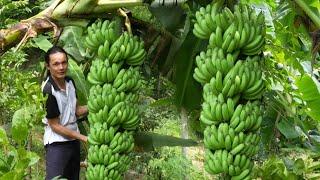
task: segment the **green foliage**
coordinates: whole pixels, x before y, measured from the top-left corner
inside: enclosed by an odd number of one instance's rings
[[[34,47],[38,48],[44,51],[45,52],[50,48],[52,47],[52,43],[48,40],[49,37],[48,36],[40,35],[32,39],[32,42],[30,44]]]
[[[88,54],[85,49],[84,44],[84,31],[82,27],[76,26],[67,26],[66,28],[65,26],[63,33],[61,34],[60,41],[63,47],[68,54],[77,62],[83,62],[87,59],[85,59],[88,55]]]
[[[293,2],[284,2],[280,4],[273,9],[269,7],[264,7],[263,11],[267,14],[272,14],[271,18],[268,22],[269,26],[267,30],[268,46],[266,47],[266,51],[269,51],[277,62],[289,65],[301,72],[303,70],[300,63],[304,61],[311,61],[311,40],[308,32],[305,26],[301,23],[297,28],[295,25],[295,21],[299,14],[296,14],[300,11],[295,11]]]
[[[165,27],[165,29],[173,34],[175,34],[178,28],[183,28],[185,20],[185,13],[181,7],[179,6],[167,7],[161,6],[159,7],[151,7],[149,8],[151,12],[157,19],[161,24],[164,29]]]
[[[316,102],[317,94],[316,87],[317,82],[313,80],[302,83],[298,81],[307,81],[304,74],[312,72],[310,66],[312,58],[311,49],[312,51],[309,29],[301,20],[305,15],[299,7],[294,1],[281,1],[277,2],[265,1],[254,1],[257,12],[262,10],[266,17],[266,21],[268,26],[267,31],[267,45],[265,51],[266,62],[264,70],[265,75],[264,77],[268,83],[269,92],[264,96],[265,108],[265,112],[264,119],[261,131],[262,141],[268,153],[275,151],[280,147],[302,146],[307,147],[318,152],[318,148],[317,142],[311,140],[308,136],[308,131],[317,129],[317,120],[316,116],[318,109],[316,110],[314,104],[313,109],[309,108],[301,93],[305,90],[312,89],[312,95],[315,99],[311,102]],[[310,119],[307,114],[311,117]]]
[[[18,142],[27,138],[28,134],[28,122],[31,121],[31,116],[30,112],[27,108],[23,108],[16,111],[13,116],[12,123],[12,136],[15,141]]]
[[[304,134],[299,126],[295,125],[295,123],[291,121],[286,120],[282,120],[276,124],[277,127],[280,132],[288,139],[293,139],[298,137],[305,136],[305,134]],[[299,130],[301,131],[298,131]]]
[[[40,119],[38,119],[41,115],[43,98],[40,86],[37,82],[39,74],[36,69],[34,69],[27,71],[22,71],[23,66],[26,61],[26,54],[21,51],[13,52],[10,51],[3,55],[1,59],[0,70],[0,89],[3,89],[0,93],[0,106],[1,112],[0,120],[2,123],[6,123],[11,120],[11,117],[15,110],[17,110],[25,106],[35,105],[38,112],[34,114],[37,118],[33,117],[34,122]]]
[[[157,27],[160,28],[160,24],[149,10],[147,6],[136,6],[129,9],[132,11],[132,15],[133,17],[145,22],[147,22],[151,24],[153,24]]]
[[[263,144],[267,154],[273,151],[282,152],[281,147],[306,147],[318,152],[320,148],[319,117],[319,84],[316,79],[305,74],[312,72],[311,68],[307,69],[305,64],[310,64],[312,57],[311,51],[312,45],[308,27],[304,26],[304,21],[309,21],[305,14],[294,1],[251,0],[242,2],[253,4],[257,11],[263,10],[266,16],[267,24],[267,45],[265,51],[266,59],[264,79],[267,80],[269,92],[265,95],[265,113],[261,133]],[[21,150],[32,127],[40,122],[43,112],[42,105],[43,99],[39,86],[39,70],[31,69],[26,65],[27,55],[21,51],[7,53],[1,57],[0,66],[0,124],[8,124],[12,118],[12,139],[18,144],[15,150],[3,129],[0,129],[0,143],[3,150],[0,155],[0,179],[22,179],[25,175],[25,169],[38,160],[31,152]],[[173,69],[172,63],[175,62],[176,101],[179,106],[188,107],[189,110],[198,108],[201,100],[201,90],[196,82],[192,79],[194,57],[206,44],[196,39],[189,30],[192,25],[192,18],[188,17],[184,20],[186,13],[191,13],[202,4],[206,4],[210,1],[199,0],[190,2],[191,11],[175,11],[168,9],[175,16],[168,17],[168,13],[159,8],[156,17],[144,6],[132,8],[133,17],[150,23],[160,29],[164,27],[173,35],[167,58],[163,58],[165,69]],[[161,84],[165,82],[158,79],[148,79],[145,84],[145,88],[143,101],[147,105],[141,107],[144,111],[140,131],[154,131],[160,134],[167,134],[178,137],[180,135],[178,117],[176,110],[172,105],[172,83],[168,86]],[[300,178],[311,179],[319,179],[319,166],[318,157],[285,158],[288,154],[282,154],[277,157],[270,157],[258,171],[258,176],[267,179],[296,179]],[[190,162],[178,153],[178,149],[156,149],[156,152],[141,156],[152,158],[146,171],[149,177],[158,177],[166,179],[180,179],[185,175],[191,175],[191,178],[204,179],[193,167]],[[83,49],[82,28],[71,26],[65,28],[60,38],[60,42],[70,55],[69,73],[76,81],[79,99],[83,105],[88,97],[88,86],[85,81],[87,52]],[[31,16],[47,5],[44,0],[31,1],[25,0],[13,1],[9,0],[0,0],[0,29],[23,18]],[[48,36],[39,36],[33,39],[32,45],[46,51],[51,45]],[[315,13],[319,14],[319,2],[315,0],[303,0]],[[318,63],[312,68],[318,68]],[[155,84],[161,81],[160,86]],[[263,159],[263,156],[257,158]]]
[[[320,163],[318,160],[318,155],[311,152],[300,149],[283,149],[283,151],[288,153],[286,153],[278,156],[274,155],[270,156],[263,164],[262,166],[258,166],[255,170],[256,176],[268,180],[275,179],[284,180],[288,179],[292,180],[299,179],[319,179],[320,175]]]
[[[296,83],[297,85],[299,90],[299,94],[302,100],[304,100],[306,104],[306,108],[305,112],[311,117],[315,120],[320,121],[320,111],[319,107],[320,103],[320,84],[318,80],[314,77],[310,77],[310,75],[306,74],[301,77],[296,79]]]
[[[160,76],[158,78],[152,77],[144,81],[142,90],[140,104],[141,102],[140,108],[142,112],[140,126],[138,127],[138,131],[147,132],[152,131],[156,128],[162,124],[163,120],[169,119],[173,119],[177,117],[175,117],[176,109],[174,105],[174,86],[167,78]]]
[[[200,102],[202,98],[201,95],[201,90],[200,86],[193,78],[194,63],[194,59],[197,53],[201,50],[202,41],[196,38],[190,30],[186,38],[186,39],[182,45],[180,50],[176,54],[175,59],[176,57],[176,76],[175,80],[177,88],[176,95],[176,101],[177,105],[185,107],[190,110],[200,107]]]
[[[77,91],[78,100],[80,104],[86,104],[89,96],[89,92],[90,86],[86,80],[86,79],[83,73],[83,69],[81,65],[79,66],[74,60],[70,58],[68,62],[68,75],[72,77],[74,80],[76,85]]]
[[[169,115],[172,111],[166,108],[157,106],[158,107],[153,107],[148,104],[150,104],[156,100],[149,98],[147,98],[145,97],[143,101],[143,102],[148,103],[142,107],[140,108],[144,110],[141,116],[141,122],[142,122],[138,128],[141,131],[148,132],[146,131],[151,131],[161,124],[162,120],[165,118],[170,118],[170,115]],[[152,101],[150,102],[147,101]],[[161,111],[158,110],[163,110]]]
[[[134,134],[135,144],[137,146],[141,149],[139,150],[147,151],[151,151],[158,147],[169,146],[181,146],[183,147],[194,146],[198,145],[196,144],[198,143],[190,139],[183,139],[176,137],[172,136],[168,136],[155,133],[147,132],[138,132]]]
[[[154,149],[154,151],[150,152],[144,152],[143,154],[137,153],[136,156],[136,160],[132,166],[135,171],[143,174],[143,179],[182,179],[185,177],[192,179],[205,179],[200,169],[192,164],[189,155],[188,159],[182,155],[180,147],[159,147]],[[180,137],[181,132],[180,119],[177,111],[173,110],[173,108],[166,106],[158,106],[154,107],[152,106],[144,110],[147,112],[150,111],[150,114],[156,114],[156,120],[158,124],[154,129],[152,134],[163,134],[161,135]]]
[[[264,177],[264,179],[284,179],[290,179],[294,180],[298,179],[297,175],[292,172],[288,172],[288,170],[285,165],[284,162],[276,157],[271,157],[264,162],[263,166],[259,169],[260,171],[259,177]]]
[[[22,146],[15,147],[15,146],[10,145],[7,135],[4,129],[0,127],[0,178],[1,180],[10,179],[16,180],[23,179],[26,175],[26,169],[31,166],[38,162],[39,158],[39,157],[36,153],[28,151]]]
[[[19,19],[23,19],[30,16],[35,14],[45,7],[45,3],[44,5],[45,0],[38,0],[34,1],[24,0],[19,0],[15,1],[9,0],[0,0],[0,29],[4,28],[6,25],[16,23]]]
[[[149,169],[148,179],[164,179],[173,180],[184,179],[185,177],[189,177],[189,179],[194,180],[199,179],[203,179],[203,175],[192,165],[192,162],[183,156],[178,151],[178,149],[172,149],[164,148],[161,152],[161,153],[160,157],[150,160],[148,165]]]
[[[170,35],[172,39],[170,46],[165,50],[169,49],[167,56],[162,54],[160,58],[164,59],[161,63],[161,71],[166,72],[171,72],[173,66],[174,68],[174,81],[176,84],[177,89],[176,100],[178,106],[186,106],[190,109],[197,108],[199,107],[199,102],[201,98],[200,93],[197,93],[200,89],[196,82],[192,79],[193,67],[193,59],[197,52],[201,49],[204,44],[194,37],[189,31],[191,25],[190,21],[190,17],[185,14],[189,13],[186,6],[176,6],[168,7],[162,6],[164,7],[150,7],[151,15],[147,10],[142,7],[137,7],[133,9],[133,15],[152,23],[153,22],[152,15],[156,17],[157,22],[160,22],[162,26],[161,27],[167,31],[163,35]],[[147,11],[146,15],[140,15]],[[166,54],[167,52],[162,52]],[[200,48],[197,46],[201,46]]]
[[[148,178],[153,179],[183,179],[186,177],[193,179],[204,179],[202,173],[200,173],[198,169],[192,165],[191,161],[184,157],[181,152],[181,148],[175,147],[165,147],[161,148],[156,148],[156,152],[159,152],[159,156],[154,157],[153,159],[149,161],[148,166]],[[181,136],[181,130],[180,119],[178,116],[177,111],[170,112],[173,116],[167,119],[163,119],[160,126],[154,130],[154,132],[165,135],[174,136],[178,137]]]
[[[34,126],[41,124],[41,120],[44,115],[43,104],[44,98],[42,94],[40,85],[38,82],[40,74],[37,65],[32,66],[26,62],[27,55],[22,51],[13,52],[9,51],[1,57],[0,72],[0,89],[3,89],[0,93],[1,98],[0,101],[0,117],[1,123],[5,129],[9,132],[9,127],[11,122],[11,133],[12,141],[8,138],[4,129],[1,129],[0,138],[0,163],[0,179],[22,179],[26,176],[27,172],[26,170],[40,160],[36,153],[28,151],[25,147],[32,132]]]
[[[306,15],[294,1],[269,1],[253,0],[251,1],[241,1],[254,6],[257,11],[264,11],[268,27],[267,32],[267,45],[265,50],[266,62],[264,71],[265,75],[264,77],[266,81],[267,79],[269,92],[265,95],[264,101],[266,106],[263,124],[261,132],[263,142],[267,154],[272,151],[276,151],[280,147],[303,146],[317,151],[318,143],[318,135],[314,135],[310,136],[309,131],[313,130],[317,133],[318,122],[310,118],[305,114],[316,113],[318,111],[311,112],[316,106],[312,109],[305,105],[304,99],[299,94],[297,89],[306,89],[294,83],[295,77],[306,72],[311,72],[304,66],[312,61],[310,30],[302,21],[307,19]],[[178,36],[178,42],[175,46],[173,40],[169,51],[174,52],[168,54],[168,58],[172,58],[175,62],[177,94],[176,99],[177,104],[192,109],[199,107],[200,96],[201,92],[200,88],[196,89],[196,83],[192,81],[193,60],[194,56],[205,46],[196,40],[190,32],[187,36]],[[193,1],[193,6],[190,5],[191,12],[196,8],[200,1]],[[317,6],[314,1],[305,1],[311,7]],[[188,23],[185,23],[185,27],[182,33],[188,33]],[[193,92],[191,93],[186,93],[187,89]],[[157,16],[165,17],[164,13]],[[191,23],[193,19],[187,18]],[[312,81],[312,86],[317,86]],[[319,93],[313,90],[313,93]]]

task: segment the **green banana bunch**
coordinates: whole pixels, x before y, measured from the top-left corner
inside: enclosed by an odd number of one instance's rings
[[[99,123],[95,123],[93,127],[90,127],[90,129],[88,137],[88,142],[91,144],[98,145],[107,144],[111,142],[114,139],[115,133],[116,132],[118,128],[116,127],[110,127],[109,129],[107,123],[102,123],[104,124],[97,122]]]
[[[121,60],[125,60],[128,65],[134,66],[141,65],[143,62],[146,55],[146,51],[144,49],[144,43],[136,36],[132,36],[125,32],[114,42],[110,48],[109,53],[106,57],[113,63],[118,62]]]
[[[138,118],[139,111],[137,110],[137,106],[131,103],[127,102],[120,102],[114,106],[110,111],[106,120],[107,124],[113,126],[117,124],[121,124],[123,128],[127,129],[126,128],[126,124],[127,126],[128,122],[132,122],[132,119]]]
[[[126,121],[123,122],[122,127],[127,130],[132,130],[136,129],[136,128],[140,122],[139,119],[137,107],[135,107],[133,111],[131,111],[129,116],[126,120]]]
[[[102,88],[100,85],[96,85],[91,87],[89,92],[88,107],[90,112],[95,113],[100,112],[98,111],[106,106],[108,107],[112,107],[116,104],[122,101],[123,101],[132,96],[126,97],[126,96],[124,92],[116,92],[118,91],[114,88],[113,88],[111,84],[105,83]]]
[[[117,124],[121,124],[121,125],[124,129],[131,130],[135,129],[139,122],[139,114],[138,107],[135,105],[131,103],[128,103],[120,102],[112,108],[109,113],[107,120],[106,120],[108,124],[112,125]]]
[[[104,119],[107,115],[108,117],[109,112],[109,108],[106,104],[102,110],[101,108],[98,112],[94,113],[91,113],[88,115],[88,119],[89,123],[101,123],[105,122],[105,119]]]
[[[218,127],[214,125],[210,126],[207,127],[204,132],[204,144],[206,148],[213,150],[225,149],[230,153],[233,155],[242,154],[249,156],[251,156],[255,154],[258,150],[257,148],[258,148],[257,144],[259,143],[260,138],[257,134],[251,133],[245,134],[241,131],[242,132],[237,133],[235,129],[230,126],[226,123],[221,123]]]
[[[111,43],[107,40],[103,43],[105,44],[103,44],[98,47],[97,56],[99,59],[107,59],[110,53]]]
[[[210,35],[209,40],[209,47],[219,47],[223,49],[225,51],[223,52],[231,53],[237,49],[240,41],[240,34],[237,30],[237,25],[238,25],[236,21],[234,21],[226,30],[223,35],[222,27],[218,26],[216,32],[214,32]]]
[[[197,11],[195,15],[196,21],[194,25],[193,31],[194,35],[201,39],[208,39],[213,30],[216,29],[217,24],[216,17],[220,15],[219,14],[222,8],[222,5],[224,1],[220,0],[211,5],[212,4],[209,4],[205,7],[207,8],[202,7]]]
[[[99,164],[108,165],[109,163],[110,158],[114,155],[112,155],[112,150],[107,147],[109,146],[102,144],[104,145],[98,146],[99,145],[94,145],[90,146],[89,150],[88,151],[88,159],[91,163],[95,164]]]
[[[219,123],[224,122],[228,122],[232,116],[233,112],[234,112],[235,104],[233,99],[229,98],[225,100],[222,94],[220,93],[217,97],[213,94],[205,100],[203,104],[202,105],[202,110],[200,116],[200,121],[206,125],[218,124]]]
[[[248,85],[249,88],[244,91],[243,94],[244,96],[242,97],[249,100],[260,99],[265,89],[264,80],[260,77],[262,76],[262,72],[260,71],[261,72],[256,72],[255,79],[253,80],[253,84]]]
[[[118,172],[120,171],[115,170],[109,165],[110,166],[105,166],[101,164],[96,164],[96,165],[89,163],[88,162],[88,166],[86,175],[86,179],[89,180],[121,180],[121,174]],[[118,162],[117,162],[118,164],[120,163]]]
[[[104,84],[111,88],[111,90],[107,91],[108,90],[104,91],[108,93],[109,94],[103,95],[105,104],[111,107],[113,107],[120,102],[126,101],[127,97],[125,93],[123,92],[119,92],[110,84]]]
[[[213,174],[224,173],[231,175],[233,177],[230,179],[251,179],[250,174],[250,170],[253,166],[253,164],[248,157],[248,156],[241,154],[234,155],[226,150],[217,150],[213,153],[212,151],[207,149],[205,152],[205,170]]]
[[[253,56],[255,57],[247,57],[244,63],[244,70],[240,69],[238,73],[241,78],[241,83],[243,80],[243,85],[241,89],[240,87],[240,91],[243,95],[243,98],[249,100],[260,99],[265,89],[264,82],[262,78],[262,70],[261,70],[259,62],[262,59],[258,56]],[[253,68],[256,71],[252,71]]]
[[[234,96],[240,93],[244,94],[243,98],[250,100],[259,99],[264,91],[264,82],[262,78],[262,72],[259,67],[259,63],[255,61],[258,58],[248,58],[244,61],[238,60],[236,63],[223,78],[223,74],[219,71],[210,80],[210,82],[205,84],[203,88],[204,91],[203,96],[204,100],[209,95],[213,93],[218,94],[221,92],[226,97],[234,98]],[[257,71],[252,71],[251,69],[255,69]]]
[[[119,168],[117,171],[123,173],[128,167],[126,166],[120,166],[121,161],[126,163],[128,165],[129,158],[126,156],[119,156],[119,154],[127,153],[132,151],[134,147],[134,140],[131,132],[126,131],[122,132],[117,132],[119,127],[109,123],[109,119],[112,119],[110,115],[101,117],[105,122],[103,123],[95,121],[89,120],[90,124],[94,125],[90,129],[88,137],[88,142],[92,145],[89,150],[88,159],[90,163],[95,164],[104,164],[108,169],[115,168]],[[124,102],[120,102],[112,108],[109,112],[109,114],[113,114],[115,111],[119,115],[124,106],[125,110],[127,110],[129,106],[124,104]],[[131,115],[138,112],[136,107],[131,109]]]
[[[115,22],[111,22],[108,20],[106,20],[102,22],[101,19],[99,19],[90,26],[87,29],[88,34],[85,39],[85,43],[86,47],[95,53],[97,53],[100,46],[105,44],[105,42],[107,42],[111,44],[120,36],[116,33],[115,28]]]
[[[108,60],[104,61],[101,60],[101,59],[97,59],[93,61],[91,67],[90,66],[90,71],[87,78],[90,83],[96,85],[98,85],[111,82],[115,79],[121,66],[122,65],[114,64],[111,65]]]
[[[245,130],[249,130],[254,131],[258,130],[262,122],[262,116],[260,108],[260,106],[256,104],[254,104],[249,101],[248,102],[248,103],[244,105],[241,104],[237,106],[232,117],[231,116],[230,125],[231,127],[235,128],[235,131],[238,132]]]
[[[208,45],[207,50],[202,51],[195,59],[196,66],[193,75],[194,79],[203,86],[203,97],[202,110],[199,118],[201,127],[204,127],[205,165],[206,171],[212,174],[225,173],[228,179],[251,179],[253,163],[252,158],[259,150],[258,144],[260,140],[258,133],[262,122],[262,109],[259,100],[264,92],[265,87],[263,78],[261,65],[263,60],[260,56],[265,43],[265,31],[264,16],[261,11],[258,15],[252,8],[247,5],[240,4],[234,6],[233,11],[226,7],[222,7],[223,2],[219,1],[201,8],[195,13],[196,20],[193,30],[194,35],[201,39],[208,39]]]
[[[103,145],[99,146],[98,145],[94,145],[90,147],[88,151],[88,160],[89,160],[91,164],[100,164],[105,166],[105,168],[110,169],[117,167],[118,171],[118,172],[122,173],[126,171],[128,168],[129,162],[130,160],[128,156],[124,156],[119,154],[120,153],[114,153],[112,149],[107,145]],[[133,138],[129,139],[129,140],[132,145],[133,142]],[[122,146],[116,146],[117,150],[118,149],[120,148],[117,148]],[[123,145],[129,144],[129,142],[125,142],[127,143]]]
[[[224,79],[222,75],[219,70],[214,78],[212,77],[209,83],[205,84],[203,89],[204,91],[203,95],[204,99],[208,99],[206,98],[212,94],[220,94],[220,93],[225,97],[231,98],[235,101],[238,99],[237,94],[241,92],[241,88],[244,87],[245,81],[241,81],[241,80],[245,80],[247,79],[242,79],[235,73],[236,69],[232,68],[225,78]],[[231,77],[228,77],[229,73],[231,73],[235,75]]]
[[[239,6],[235,6],[235,12],[234,12],[240,23],[244,25],[238,29],[240,33],[241,31],[241,36],[242,40],[239,47],[240,47],[243,54],[248,55],[252,55],[260,53],[260,52],[263,47],[265,43],[265,30],[266,28],[264,22],[264,16],[262,12],[260,12],[257,16],[254,9],[250,8],[245,5],[237,5]]]
[[[88,101],[88,108],[91,113],[91,116],[89,113],[89,122],[92,117],[92,116],[96,116],[95,114],[99,112],[101,109],[114,106],[120,102],[124,102],[122,101],[133,103],[133,104],[138,102],[139,98],[138,94],[133,93],[129,93],[125,94],[124,92],[119,92],[110,84],[105,83],[101,89],[101,85],[96,85],[91,87],[89,92],[90,92],[89,98]],[[104,111],[108,111],[110,110],[106,110]]]
[[[105,106],[104,100],[101,95],[98,95],[94,97],[88,99],[88,108],[90,112],[95,113],[99,112],[101,108],[102,110]]]
[[[127,93],[125,97],[125,101],[130,102],[133,104],[134,104],[138,103],[139,99],[139,97],[136,93],[128,92]]]
[[[123,34],[111,45],[109,53],[107,57],[110,61],[112,63],[116,63],[125,59],[126,46],[128,46],[130,37],[127,33],[125,34]]]
[[[124,56],[125,59],[127,64],[133,66],[141,65],[143,62],[145,58],[147,53],[146,52],[144,48],[144,42],[140,40],[137,36],[134,36],[134,37],[130,39],[128,44],[126,48],[126,52]]]
[[[133,68],[131,67],[127,69],[122,69],[118,74],[115,79],[113,85],[113,87],[117,89],[117,91],[121,91],[125,92],[129,91],[134,92],[140,89],[140,88],[142,84],[139,71],[138,68]]]
[[[120,156],[119,161],[118,170],[121,174],[127,171],[129,167],[131,159],[130,161],[130,158],[127,156]]]
[[[90,163],[89,162],[87,171],[86,175],[86,179],[91,180],[104,180],[108,175],[108,171],[105,167],[105,166],[100,164],[94,165],[93,165]]]
[[[134,146],[134,141],[132,133],[127,132],[129,131],[125,131],[122,133],[118,132],[114,137],[110,143],[110,144],[109,148],[112,149],[112,153],[124,153],[131,152],[133,150]]]
[[[198,81],[199,83],[204,84],[209,82],[212,76],[214,76],[219,70],[224,76],[234,65],[234,64],[237,54],[232,55],[230,54],[225,55],[225,54],[222,49],[216,48],[212,49],[208,49],[207,52],[202,51],[197,57],[196,55],[196,63],[197,67],[196,67],[193,75],[194,79]]]
[[[223,9],[223,10],[217,17],[214,21],[220,23],[216,23],[216,28],[210,33],[209,42],[209,47],[213,48],[216,47],[223,48],[224,52],[231,53],[235,51],[241,51],[242,54],[249,55],[259,54],[261,51],[265,43],[265,31],[264,16],[261,11],[257,16],[255,10],[245,5],[236,5],[233,13],[227,8]]]
[[[137,105],[139,98],[138,92],[142,85],[141,75],[138,67],[134,67],[142,64],[146,56],[146,52],[144,48],[144,43],[137,37],[125,32],[120,35],[116,33],[114,22],[104,21],[98,20],[89,27],[85,43],[88,49],[92,52],[95,59],[92,63],[87,79],[92,85],[89,92],[88,106],[89,112],[88,118],[90,126],[88,138],[89,145],[88,158],[89,165],[86,174],[86,179],[113,179],[122,179],[122,175],[128,168],[131,161],[128,155],[134,148],[134,141],[132,131],[136,129],[140,121],[139,116],[139,109]]]

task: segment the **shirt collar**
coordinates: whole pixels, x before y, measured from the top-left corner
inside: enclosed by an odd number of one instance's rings
[[[55,82],[52,77],[53,76],[49,76],[49,81],[52,85],[54,87],[55,91],[60,91],[61,90]],[[65,79],[68,83],[71,79],[70,77],[66,76]]]

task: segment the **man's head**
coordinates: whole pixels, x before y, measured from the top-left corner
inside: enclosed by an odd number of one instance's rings
[[[61,47],[57,46],[54,46],[48,50],[45,56],[45,60],[46,66],[52,77],[56,78],[57,79],[61,79],[65,78],[67,72],[68,64],[68,59],[67,54]]]

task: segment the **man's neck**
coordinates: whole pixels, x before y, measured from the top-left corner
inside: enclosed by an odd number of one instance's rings
[[[65,86],[66,82],[65,84],[65,78],[56,78],[52,76],[52,78],[57,85],[60,89],[65,90]]]

